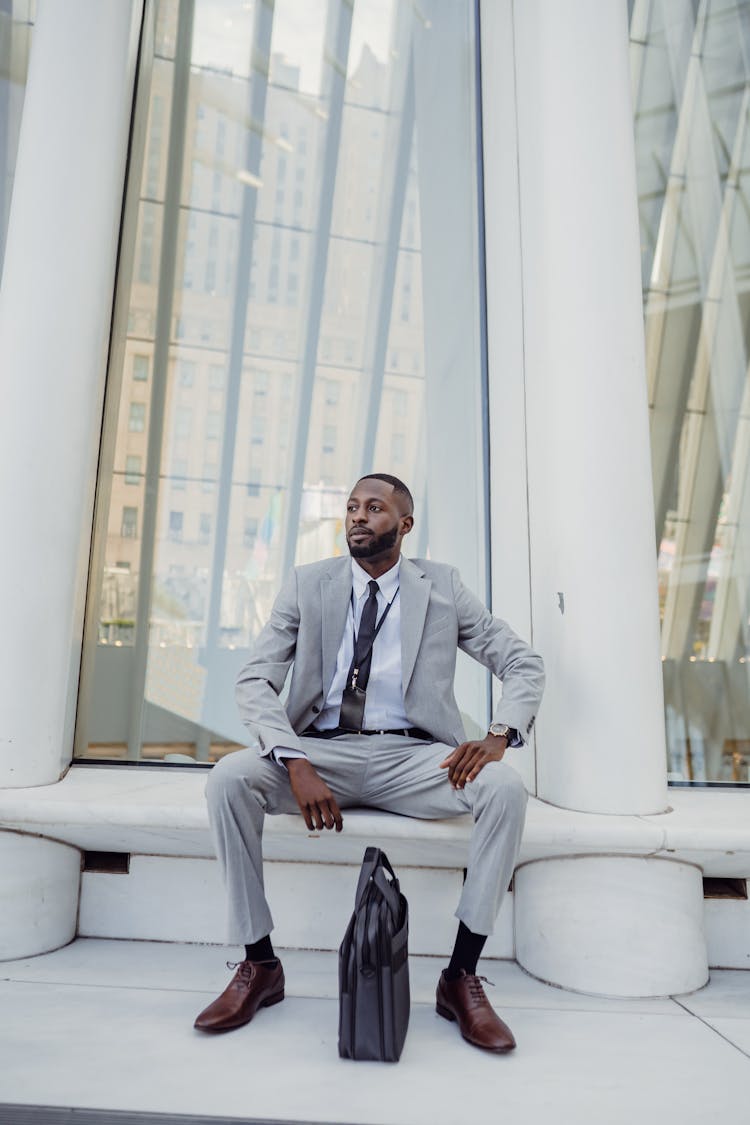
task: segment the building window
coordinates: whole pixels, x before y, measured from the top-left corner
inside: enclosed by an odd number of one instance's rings
[[[127,506],[122,509],[121,530],[121,538],[137,538],[137,529],[138,511],[137,507]]]
[[[216,638],[200,656],[210,681],[223,674],[221,645],[250,648],[290,567],[346,551],[341,532],[346,490],[367,446],[378,469],[404,446],[403,475],[421,502],[409,551],[428,556],[436,541],[454,543],[450,559],[480,598],[487,588],[484,506],[487,452],[482,421],[484,330],[478,263],[481,230],[476,137],[476,0],[428,4],[432,30],[425,40],[417,5],[391,5],[399,19],[377,22],[360,12],[350,53],[358,85],[348,85],[341,102],[321,109],[299,67],[307,66],[292,4],[274,6],[273,41],[300,53],[280,72],[293,82],[269,85],[261,168],[246,168],[247,118],[241,111],[249,75],[237,62],[253,58],[252,19],[215,19],[199,4],[188,36],[189,5],[156,0],[159,44],[152,83],[138,84],[138,120],[126,189],[137,213],[132,277],[123,256],[117,281],[127,333],[123,349],[113,349],[99,482],[98,520],[86,620],[95,624],[84,646],[81,731],[97,731],[123,759],[138,746],[155,694],[133,700],[120,718],[102,696],[97,640],[104,620],[139,616],[134,632],[166,641],[165,671],[191,666],[202,638]],[[185,709],[172,685],[159,695],[159,749],[148,753],[167,753],[185,739]],[[388,315],[386,356],[398,349],[402,378],[373,369],[374,294]],[[487,676],[468,670],[457,702],[481,726],[489,719]],[[394,211],[403,212],[394,268],[384,269],[374,215]],[[170,106],[187,121],[185,160],[170,166]],[[326,42],[326,6],[302,4],[309,44]],[[233,745],[240,734],[231,711],[211,714],[213,740]],[[144,479],[148,432],[159,464],[149,467],[149,498],[123,478],[133,479],[138,454]],[[403,161],[385,161],[385,115],[399,126]],[[471,457],[445,458],[444,434],[457,426]],[[342,119],[333,160],[324,150],[329,107]],[[327,246],[327,265],[309,291],[310,253],[318,244]],[[185,43],[184,82],[173,86],[174,42]],[[415,49],[431,52],[430,67],[410,66],[408,88],[403,64]],[[423,364],[426,348],[452,356],[449,369]],[[391,404],[394,386],[408,391],[407,415]],[[283,187],[284,226],[273,223],[277,192]],[[240,205],[248,186],[257,195],[254,215]],[[246,277],[237,276],[239,247],[247,245]],[[111,574],[123,554],[131,560],[132,573]],[[209,572],[213,545],[226,577]],[[154,367],[155,325],[162,333],[158,371]],[[132,499],[140,508],[126,519],[121,505]],[[409,324],[398,316],[408,294]],[[412,376],[412,355],[422,355],[418,374]],[[223,459],[230,430],[234,457]],[[157,191],[152,200],[141,197],[146,184]],[[165,194],[165,175],[180,180]],[[176,251],[161,261],[162,242]],[[237,368],[229,371],[229,354],[237,352]],[[230,373],[237,401],[228,401]]]
[[[131,432],[143,432],[145,428],[146,406],[144,403],[131,402],[129,407],[128,430]]]
[[[213,492],[218,475],[218,471],[216,463],[212,463],[204,462],[202,473],[201,485],[203,493],[209,493]]]
[[[181,360],[179,363],[179,383],[181,387],[191,387],[194,385],[196,369],[196,365],[193,361]]]
[[[178,406],[175,415],[175,434],[177,438],[189,438],[192,426],[192,411],[189,407],[183,406]]]
[[[341,383],[337,380],[329,380],[331,379],[325,381],[325,403],[329,406],[334,406],[338,405],[340,398],[340,389]]]
[[[126,484],[131,485],[138,485],[141,481],[141,470],[142,460],[141,456],[135,455],[126,455],[124,479]]]
[[[183,524],[184,512],[171,510],[169,514],[168,538],[172,541],[181,541],[183,534]]]
[[[254,517],[246,517],[244,522],[243,537],[243,545],[250,549],[254,547],[258,532],[258,519]]]
[[[750,379],[750,240],[747,109],[750,8],[746,3],[652,6],[630,5],[635,145],[647,375],[651,404],[651,445],[668,777],[679,783],[750,783],[750,635],[748,545],[750,538],[748,471]]]
[[[149,376],[150,361],[148,356],[139,354],[133,357],[133,379],[137,381],[147,381]]]
[[[262,480],[262,474],[260,469],[251,466],[248,476],[247,487],[247,496],[255,498],[260,496]]]
[[[188,467],[185,459],[175,459],[172,463],[172,468],[171,472],[172,484],[173,489],[178,490],[185,490]]]

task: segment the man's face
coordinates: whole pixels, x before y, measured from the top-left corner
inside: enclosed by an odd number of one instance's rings
[[[393,487],[386,482],[375,479],[365,478],[357,483],[347,502],[346,525],[346,535],[350,553],[354,559],[372,559],[379,556],[398,555],[402,538],[411,528],[413,522],[412,517],[401,510],[398,494],[394,493]]]

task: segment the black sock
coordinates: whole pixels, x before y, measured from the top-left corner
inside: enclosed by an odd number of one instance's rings
[[[254,962],[263,962],[276,960],[271,941],[270,935],[267,935],[255,943],[245,945],[245,959]]]
[[[449,980],[457,979],[463,969],[468,975],[475,975],[478,960],[487,939],[487,935],[475,934],[460,921],[454,948],[449,965],[445,971],[445,977]]]

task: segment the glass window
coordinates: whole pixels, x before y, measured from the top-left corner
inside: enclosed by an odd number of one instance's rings
[[[137,507],[127,506],[122,509],[121,529],[120,533],[123,538],[135,538],[137,535],[137,527],[138,511]]]
[[[192,409],[187,406],[178,406],[175,412],[175,434],[177,438],[189,438],[191,433],[192,423]]]
[[[125,484],[136,485],[140,483],[141,477],[142,458],[138,455],[127,455],[125,466]]]
[[[247,516],[244,521],[243,542],[245,547],[250,548],[254,547],[258,532],[258,521],[257,517]]]
[[[36,0],[5,0],[0,6],[0,278],[2,273],[23,106],[33,25],[36,12]]]
[[[188,742],[197,761],[212,761],[245,739],[234,701],[234,680],[290,566],[344,553],[343,520],[347,490],[366,471],[397,471],[414,492],[418,517],[405,553],[454,563],[481,598],[487,595],[483,341],[479,201],[475,0],[428,3],[429,15],[397,0],[357,0],[357,4],[280,0],[255,21],[253,4],[233,4],[231,21],[216,18],[216,0],[155,0],[157,26],[149,92],[134,107],[145,150],[132,163],[125,206],[136,231],[134,245],[122,248],[114,330],[125,334],[132,369],[110,371],[100,495],[113,498],[98,515],[89,619],[99,622],[85,636],[82,673],[87,710],[78,715],[75,755],[160,758]],[[470,725],[485,726],[489,714],[488,681],[483,670],[461,655],[455,692]],[[123,480],[141,457],[138,490]],[[446,432],[463,457],[445,458]]]
[[[325,425],[323,428],[322,447],[324,453],[335,453],[336,447],[336,437],[337,439],[336,427],[332,425]]]
[[[331,379],[325,381],[325,403],[329,406],[335,406],[339,404],[340,389],[341,385],[338,380],[329,380]]]
[[[195,380],[196,365],[193,361],[181,360],[179,364],[179,385],[186,388],[193,387]]]
[[[266,428],[265,417],[257,415],[251,418],[250,427],[251,445],[262,445],[264,441]]]
[[[209,385],[211,389],[218,390],[223,390],[225,385],[225,370],[223,365],[211,364],[209,368]]]
[[[147,381],[149,374],[149,368],[150,364],[149,357],[145,355],[135,355],[133,358],[133,379],[137,381]]]
[[[169,538],[174,541],[181,541],[183,532],[183,526],[184,512],[175,510],[169,512],[169,526],[168,530]]]
[[[135,402],[130,404],[129,413],[128,428],[130,432],[141,432],[145,431],[146,404]]]
[[[632,4],[631,47],[649,400],[669,779],[676,783],[750,782],[750,340],[750,2],[719,0],[674,6],[637,0]]]
[[[186,489],[186,481],[188,470],[188,462],[184,458],[173,459],[171,471],[171,481],[173,489],[182,490]]]

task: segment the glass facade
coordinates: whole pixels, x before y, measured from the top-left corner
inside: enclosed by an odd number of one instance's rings
[[[34,0],[0,0],[0,278],[2,274],[7,231],[28,65],[31,37],[36,5]]]
[[[750,343],[750,3],[745,0],[636,0],[631,6],[631,50],[642,253],[642,274],[651,429],[669,772],[674,781],[748,783],[750,764],[750,383],[747,372]]]
[[[470,0],[403,5],[396,0],[277,0],[275,5],[224,0],[159,0],[147,33],[134,135],[143,139],[131,158],[101,460],[76,744],[78,757],[211,761],[244,740],[232,696],[235,676],[289,566],[344,552],[344,502],[353,481],[367,470],[391,472],[405,479],[415,495],[417,519],[407,553],[454,562],[479,596],[486,595],[484,382],[477,168],[475,11]],[[467,662],[459,671],[458,698],[469,720],[487,722],[487,675]]]

